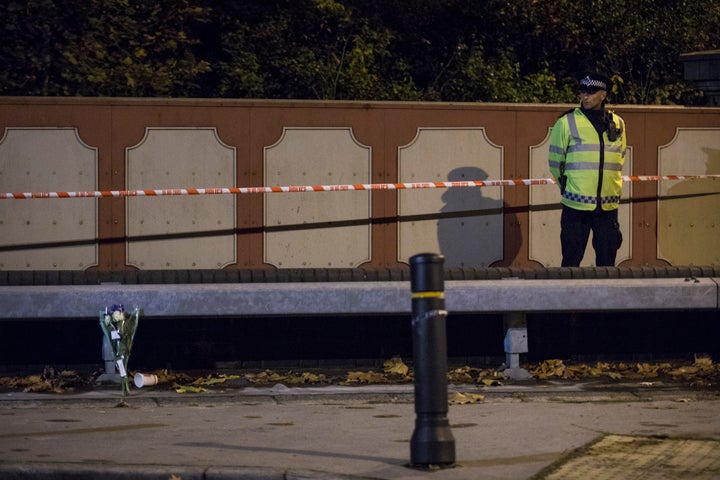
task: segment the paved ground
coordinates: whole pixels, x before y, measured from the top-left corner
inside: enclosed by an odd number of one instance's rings
[[[528,479],[606,434],[720,440],[720,391],[656,384],[600,384],[574,382],[518,385],[484,388],[450,386],[451,398],[456,391],[486,395],[480,402],[449,406],[449,418],[455,440],[457,467],[431,472],[407,468],[415,417],[412,385],[349,387],[288,388],[281,385],[266,389],[247,388],[200,394],[180,394],[155,387],[133,390],[127,408],[118,408],[119,388],[103,388],[80,394],[40,394],[6,393],[0,395],[0,479],[90,478],[109,479],[241,479],[245,480],[332,479],[415,479],[428,478],[448,480]]]

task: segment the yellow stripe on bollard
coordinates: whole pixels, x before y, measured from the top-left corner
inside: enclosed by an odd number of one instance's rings
[[[444,299],[446,294],[442,291],[428,291],[426,292],[413,292],[411,298],[415,299],[416,298],[435,298]]]

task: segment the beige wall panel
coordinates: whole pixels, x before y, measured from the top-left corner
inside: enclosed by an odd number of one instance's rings
[[[398,230],[398,261],[407,263],[412,255],[427,252],[444,254],[446,267],[485,267],[503,258],[503,212],[502,187],[463,188],[402,190],[398,195],[398,212],[400,219]],[[494,144],[488,139],[484,128],[418,128],[416,136],[410,144],[400,147],[398,153],[399,182],[427,182],[502,179],[503,147]]]
[[[127,198],[127,264],[143,269],[199,269],[222,268],[236,261],[235,237],[236,199],[233,195],[141,197]],[[219,138],[215,128],[162,128],[148,127],[141,142],[126,149],[126,183],[128,189],[231,187],[235,185],[235,148],[225,145]]]
[[[633,183],[629,182],[624,182],[621,197],[621,202],[618,213],[618,221],[623,237],[623,242],[617,253],[616,261],[616,265],[631,259],[633,254],[632,247],[632,234],[633,230],[632,225],[632,208],[631,201],[633,193]],[[633,147],[628,145],[625,155],[625,160],[622,171],[623,176],[630,176],[633,171]]]
[[[97,200],[93,198],[77,199],[47,199],[3,200],[0,205],[0,270],[83,270],[98,263],[97,242]],[[79,136],[76,128],[7,128],[0,144],[0,191],[9,192],[91,191],[97,189],[97,149],[86,145]]]
[[[340,192],[282,193],[264,194],[264,262],[280,268],[352,268],[371,260],[371,199],[369,191],[345,191]],[[370,183],[372,147],[363,145],[355,138],[352,128],[300,128],[284,127],[281,138],[274,144],[264,148],[265,186],[353,184]]]
[[[658,243],[657,256],[674,265],[720,265],[720,180],[697,179],[693,180],[661,181],[658,185],[658,194],[660,198],[658,205]],[[669,143],[658,148],[659,175],[689,175],[720,174],[720,128],[677,128],[675,138]]]
[[[530,187],[530,202],[531,207],[529,225],[529,259],[536,261],[547,267],[557,267],[561,265],[562,257],[560,241],[560,219],[561,215],[560,194],[558,187],[554,184],[548,185],[535,185]],[[623,243],[617,254],[616,265],[631,258],[632,242],[632,227],[631,210],[629,202],[632,192],[632,183],[624,182],[622,193],[622,202],[618,214],[618,219],[623,237]],[[540,144],[530,147],[530,168],[531,178],[551,178],[548,162],[548,157],[551,127],[544,140]],[[581,266],[595,266],[595,255],[592,246],[592,233],[591,233]],[[632,148],[628,147],[623,168],[623,175],[629,175],[632,170]]]

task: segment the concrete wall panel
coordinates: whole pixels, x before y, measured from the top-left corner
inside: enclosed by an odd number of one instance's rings
[[[98,264],[97,239],[97,199],[26,199],[0,202],[0,270],[83,270]],[[76,128],[66,127],[62,128],[7,128],[0,144],[0,190],[7,192],[90,191],[97,189],[97,149],[85,144],[79,136]]]
[[[209,195],[201,196],[130,197],[126,199],[127,211],[127,264],[142,269],[204,269],[221,268],[236,262],[235,253],[235,197],[230,195]],[[215,128],[165,128],[149,127],[141,143],[127,149],[127,189],[197,188],[234,186],[236,160],[234,147],[227,146],[219,139]]]
[[[399,234],[398,261],[407,263],[412,255],[424,252],[441,252],[445,257],[445,266],[450,267],[483,267],[503,258],[503,210],[502,187],[461,188],[403,190],[398,193]],[[485,180],[502,178],[503,148],[489,141],[484,128],[419,128],[415,139],[409,144],[399,148],[399,183]]]
[[[673,264],[720,265],[720,180],[704,179],[692,180],[666,180],[658,183],[658,243],[657,256]],[[671,142],[658,148],[659,171],[661,175],[695,175],[720,174],[720,128],[678,128],[675,136]]]
[[[264,261],[279,268],[353,268],[371,260],[371,200],[369,191],[345,191],[341,192],[277,193],[264,194],[265,236]],[[306,186],[364,184],[370,183],[371,147],[358,143],[351,128],[285,128],[279,141],[265,148],[265,186]]]

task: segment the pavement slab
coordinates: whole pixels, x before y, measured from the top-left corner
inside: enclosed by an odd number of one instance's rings
[[[612,480],[620,478],[655,478],[709,480],[720,478],[720,441],[649,436],[607,435],[589,445],[580,449],[576,455],[572,455],[565,461],[546,469],[548,473],[537,476],[545,480],[571,480],[579,478],[587,478],[597,480]]]
[[[269,388],[246,388],[215,394],[179,394],[151,387],[133,391],[126,408],[118,408],[119,390],[109,389],[66,395],[10,393],[0,395],[0,479],[98,478],[183,480],[200,479],[286,480],[291,479],[387,479],[508,480],[544,478],[551,467],[578,457],[577,452],[610,435],[635,437],[720,441],[720,391],[672,386],[616,385],[604,388],[591,384],[529,384],[497,387],[452,386],[448,389],[485,396],[477,402],[450,406],[448,416],[455,441],[457,466],[435,471],[407,467],[415,418],[412,385],[289,388],[279,385]]]

